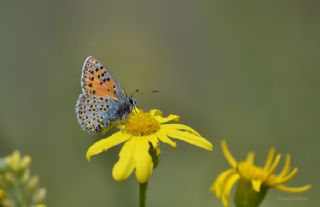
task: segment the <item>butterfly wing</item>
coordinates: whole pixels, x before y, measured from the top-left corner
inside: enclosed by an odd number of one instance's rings
[[[89,96],[85,94],[80,94],[77,101],[76,110],[78,121],[83,129],[92,133],[98,133],[112,124],[116,118],[116,113],[119,107],[119,102],[115,101],[113,98],[93,95],[94,96]]]
[[[115,100],[122,101],[126,99],[126,94],[123,88],[119,84],[116,79],[114,79],[109,70],[109,67],[105,67],[102,63],[93,56],[89,56],[85,61],[83,66],[81,86],[84,94],[91,96],[95,95],[97,96],[108,97]]]

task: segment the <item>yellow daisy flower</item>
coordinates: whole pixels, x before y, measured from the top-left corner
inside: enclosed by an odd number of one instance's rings
[[[119,125],[120,130],[112,135],[93,144],[88,150],[86,154],[86,157],[89,161],[92,156],[108,150],[108,149],[124,142],[125,142],[120,152],[118,162],[113,166],[112,175],[115,180],[120,181],[128,178],[135,168],[136,177],[139,183],[143,183],[147,182],[153,170],[154,166],[149,150],[155,150],[158,157],[160,152],[159,147],[159,141],[166,143],[175,148],[176,144],[171,138],[182,140],[194,145],[211,151],[213,148],[212,144],[204,138],[196,131],[187,125],[167,123],[171,121],[179,121],[179,116],[175,115],[170,115],[166,117],[162,117],[162,112],[158,110],[152,110],[148,112],[145,112],[139,109],[134,109],[130,116],[129,115],[124,124]]]
[[[279,174],[273,174],[278,165],[280,161],[281,155],[279,154],[275,155],[275,149],[273,148],[270,149],[268,156],[263,167],[258,166],[254,164],[254,152],[249,152],[245,161],[237,162],[228,149],[226,141],[222,141],[221,145],[223,153],[227,161],[228,161],[232,168],[224,171],[220,174],[212,185],[210,191],[214,192],[218,198],[222,200],[222,202],[225,207],[229,206],[229,195],[231,190],[233,186],[238,180],[251,183],[250,187],[254,190],[252,191],[258,193],[263,190],[264,194],[268,188],[274,188],[279,190],[288,192],[293,193],[303,192],[308,190],[312,186],[306,185],[299,187],[289,187],[282,184],[288,181],[294,177],[298,170],[297,168],[290,169],[290,163],[291,159],[290,155],[286,155],[285,163],[283,168]]]

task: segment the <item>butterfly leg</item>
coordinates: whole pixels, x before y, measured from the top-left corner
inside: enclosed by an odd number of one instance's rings
[[[123,129],[121,121],[118,119],[116,121],[118,125],[118,127],[123,134],[124,130],[125,129]]]

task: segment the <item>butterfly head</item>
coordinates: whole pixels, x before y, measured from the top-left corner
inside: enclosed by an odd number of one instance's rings
[[[133,97],[129,97],[128,100],[129,103],[131,104],[132,108],[136,106],[137,104],[135,103],[137,103],[135,98]]]
[[[116,113],[116,118],[120,120],[123,120],[130,114],[134,107],[136,107],[136,99],[132,97],[128,97],[126,101],[119,105],[119,108]]]

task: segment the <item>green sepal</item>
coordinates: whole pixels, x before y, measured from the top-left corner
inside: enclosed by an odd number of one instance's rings
[[[268,187],[261,185],[260,192],[257,192],[253,189],[252,184],[249,180],[246,180],[241,178],[238,183],[235,194],[234,198],[234,202],[236,206],[237,207],[258,207],[263,200],[268,190]]]

